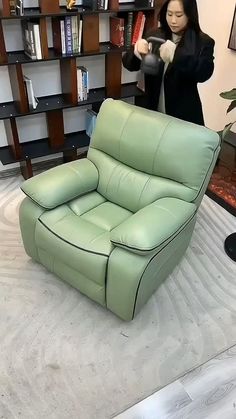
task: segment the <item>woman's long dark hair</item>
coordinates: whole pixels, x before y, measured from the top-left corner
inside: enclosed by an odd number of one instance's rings
[[[198,35],[201,31],[201,27],[200,29],[198,10],[196,0],[179,0],[182,2],[184,11],[188,19],[188,28],[189,28],[193,29]],[[167,10],[169,4],[171,0],[167,0],[162,7],[160,13],[159,17],[161,28],[168,38],[171,34],[171,30],[168,25],[166,18]]]

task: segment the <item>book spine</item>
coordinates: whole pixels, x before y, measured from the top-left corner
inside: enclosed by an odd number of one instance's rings
[[[16,14],[20,16],[23,16],[24,14],[23,0],[16,0]]]
[[[82,39],[82,37],[83,21],[82,20],[79,16],[78,19],[78,53],[82,52],[81,51]]]
[[[66,50],[65,35],[65,22],[63,18],[60,22],[61,30],[61,40],[62,50],[62,54],[66,54]]]
[[[129,12],[128,15],[128,19],[125,31],[126,31],[125,41],[126,41],[125,43],[127,47],[130,47],[132,43],[132,36],[133,20],[133,12]]]
[[[89,94],[89,73],[87,68],[86,70],[86,74],[87,88],[87,97]]]
[[[82,68],[84,79],[84,100],[87,100],[88,99],[89,87],[89,86],[88,69],[86,67],[82,66],[81,68]]]
[[[38,102],[37,98],[34,95],[32,80],[28,78],[28,77],[24,75],[24,80],[26,88],[28,98],[28,102],[30,110],[32,110],[36,109]]]
[[[83,100],[87,100],[87,85],[86,74],[86,70],[84,69],[82,69],[82,86],[83,96]]]
[[[31,50],[32,58],[36,59],[35,42],[34,38],[33,25],[30,21],[28,24],[29,37],[30,41],[30,46]]]
[[[72,34],[72,25],[71,16],[66,16],[65,19],[65,35],[66,53],[68,54],[72,54],[73,52]]]
[[[143,14],[141,23],[140,30],[139,34],[138,39],[142,38],[142,37],[144,30],[146,18],[147,17]]]
[[[62,54],[62,50],[61,33],[61,21],[57,19],[52,19],[52,27],[53,45],[55,50],[57,54]]]
[[[140,28],[142,24],[143,12],[139,11],[135,21],[133,32],[132,41],[132,45],[133,45],[137,42],[138,38],[139,40]]]
[[[78,36],[78,23],[77,16],[72,16],[72,39],[73,49],[73,53],[78,53],[79,49]]]
[[[77,67],[77,78],[78,94],[78,102],[82,101],[83,99],[82,82],[82,71],[80,67]]]
[[[112,17],[111,15],[110,20],[110,42],[114,45],[119,47],[124,46],[124,18],[116,17]]]
[[[34,40],[35,44],[35,48],[36,58],[38,59],[42,59],[42,55],[41,44],[40,37],[39,24],[34,24],[33,27]]]
[[[24,49],[24,53],[29,57],[32,59],[36,59],[35,46],[34,36],[33,31],[33,25],[31,22],[23,21],[21,22],[22,26],[22,34]]]
[[[90,138],[92,135],[93,131],[95,127],[97,115],[93,110],[89,109],[88,109],[86,113],[86,133]]]

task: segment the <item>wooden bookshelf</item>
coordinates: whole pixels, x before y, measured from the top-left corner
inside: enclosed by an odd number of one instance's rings
[[[78,7],[76,11],[68,12],[65,7],[60,7],[59,0],[39,0],[39,8],[25,8],[23,16],[11,15],[9,0],[0,0],[0,66],[8,66],[10,82],[13,95],[13,101],[0,104],[0,120],[4,121],[8,143],[7,147],[0,147],[0,159],[4,165],[16,162],[20,162],[22,173],[25,179],[33,175],[32,162],[34,158],[41,157],[59,152],[63,154],[64,161],[77,158],[78,149],[89,145],[89,139],[84,132],[78,132],[65,135],[63,116],[63,109],[78,107],[91,104],[93,109],[98,109],[106,97],[121,98],[136,97],[136,104],[141,104],[143,93],[136,87],[136,83],[121,85],[122,59],[122,53],[127,47],[117,47],[108,42],[99,43],[99,14],[103,13],[120,12],[124,13],[143,11],[146,16],[146,30],[156,25],[159,7],[163,0],[156,0],[155,8],[147,7],[139,7],[129,4],[119,5],[119,0],[109,0],[109,10],[91,10]],[[37,108],[32,111],[29,107],[27,93],[24,82],[23,64],[48,61],[60,60],[61,94],[39,97]],[[6,46],[4,28],[8,21],[14,19],[38,22],[41,47],[42,59],[30,59],[23,50],[15,51],[7,51]],[[54,39],[52,48],[48,48],[47,27],[47,18],[51,19],[53,29],[60,27],[60,20],[67,16],[76,16],[81,18],[83,22],[82,31],[82,48],[81,52],[66,55],[61,53]],[[77,66],[77,58],[98,55],[105,55],[105,86],[97,89],[90,89],[87,100],[78,101]],[[48,138],[21,143],[17,127],[17,118],[27,115],[45,113],[47,124]]]

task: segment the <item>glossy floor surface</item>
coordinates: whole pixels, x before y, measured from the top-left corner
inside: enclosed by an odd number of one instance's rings
[[[115,417],[115,419],[223,419],[236,419],[236,346],[235,346],[196,369],[142,401],[123,413]]]

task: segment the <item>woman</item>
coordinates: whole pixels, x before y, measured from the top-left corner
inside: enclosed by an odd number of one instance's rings
[[[181,119],[202,125],[204,125],[202,107],[197,87],[197,83],[204,82],[210,78],[214,69],[214,40],[202,32],[199,24],[196,0],[167,0],[160,12],[160,28],[149,34],[163,38],[166,42],[161,45],[161,47],[153,45],[152,53],[158,48],[163,62],[158,76],[149,75],[145,74],[145,90],[147,102],[145,106],[149,109],[156,110]],[[140,69],[141,57],[149,52],[149,43],[144,39],[140,39],[123,57],[123,64],[129,71],[136,71]]]

